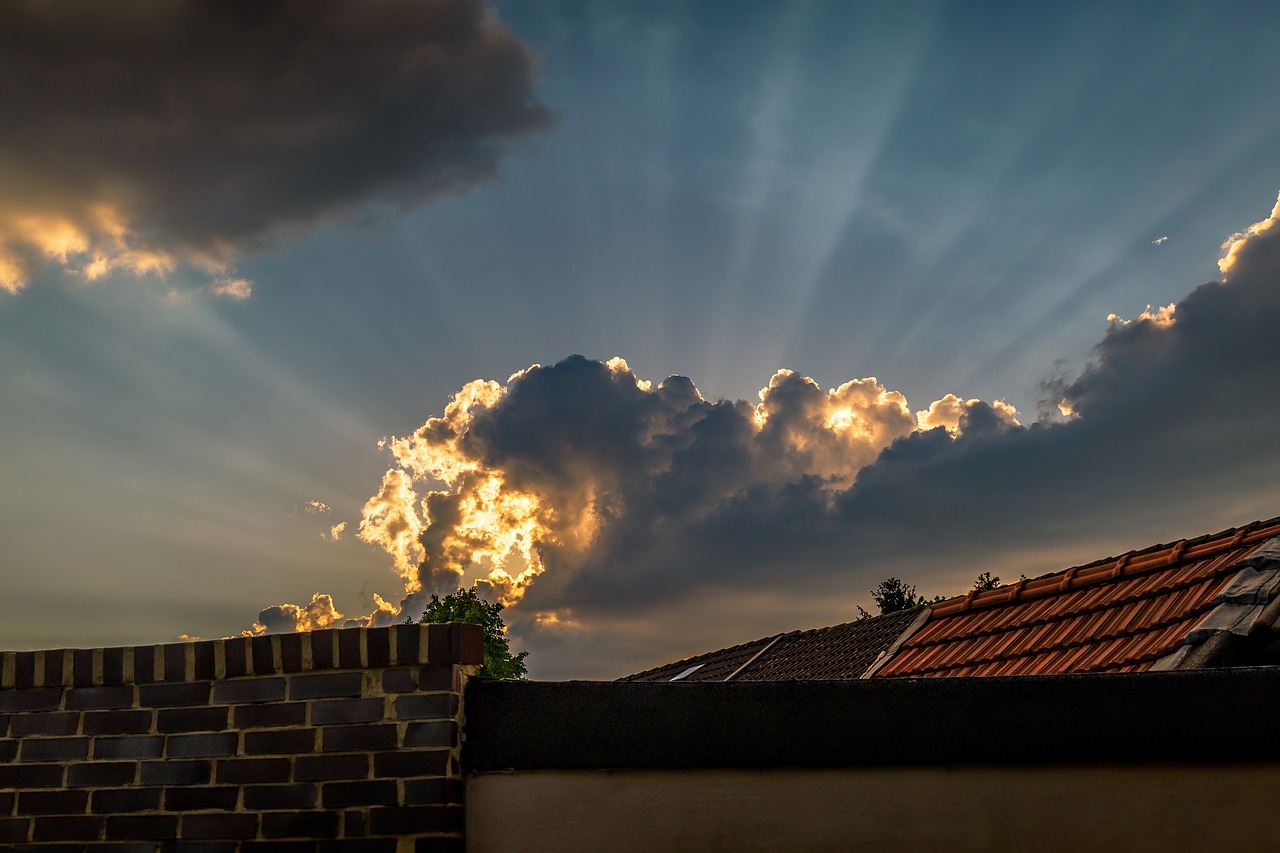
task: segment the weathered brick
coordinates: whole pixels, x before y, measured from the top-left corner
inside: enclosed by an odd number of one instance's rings
[[[407,748],[417,747],[448,746],[456,742],[457,738],[457,727],[455,722],[451,720],[437,721],[412,723],[407,726],[403,745]]]
[[[0,690],[0,712],[40,711],[56,709],[62,701],[62,689],[55,687]]]
[[[371,668],[384,668],[390,666],[391,661],[390,630],[389,627],[365,629],[365,639],[367,662],[367,666]]]
[[[464,785],[462,780],[457,778],[428,778],[424,779],[406,779],[403,783],[403,805],[460,804],[464,803]]]
[[[137,774],[136,762],[96,762],[67,765],[66,786],[71,787],[102,787],[132,784]]]
[[[308,812],[267,812],[262,815],[262,835],[267,838],[304,837],[310,839],[325,837],[333,838],[338,835],[339,814],[332,812],[306,811]]]
[[[227,728],[229,713],[226,707],[165,708],[157,712],[156,723],[157,732],[165,733],[184,732],[221,731]]]
[[[86,737],[71,737],[67,738],[36,738],[23,740],[19,760],[25,762],[69,760],[74,759],[82,759],[88,756],[90,739]]]
[[[239,788],[235,786],[202,786],[196,787],[185,786],[166,788],[164,795],[164,807],[168,811],[217,810],[230,811],[235,810],[239,794]]]
[[[161,789],[157,788],[121,788],[119,789],[103,789],[93,791],[90,806],[92,812],[100,814],[119,814],[159,810]]]
[[[66,709],[83,710],[107,710],[131,708],[134,703],[134,687],[130,685],[116,685],[114,686],[80,686],[67,690],[65,705]]]
[[[306,699],[348,697],[357,697],[361,695],[363,680],[363,673],[357,671],[293,676],[290,680],[289,699]]]
[[[186,644],[170,644],[163,647],[164,677],[164,682],[183,682],[187,680],[186,667]]]
[[[0,818],[0,841],[11,842],[23,842],[29,839],[31,824],[30,818]]]
[[[306,702],[289,702],[281,703],[238,706],[233,710],[236,728],[265,728],[295,726],[303,726],[306,722]]]
[[[272,643],[272,638],[269,634],[250,638],[250,651],[254,674],[276,673]]]
[[[302,637],[298,632],[278,635],[281,653],[281,671],[290,673],[299,672],[302,668]]]
[[[245,809],[261,810],[280,809],[305,809],[314,808],[317,802],[317,786],[310,783],[298,783],[286,785],[253,785],[245,787],[243,803]]]
[[[218,760],[216,767],[216,779],[220,783],[284,782],[290,779],[290,762],[288,758],[245,758]]]
[[[184,839],[244,839],[254,837],[257,833],[258,816],[253,814],[207,813],[203,814],[187,813],[181,817],[180,836]]]
[[[11,724],[11,733],[13,737],[32,735],[74,735],[78,732],[80,716],[79,712],[52,712],[21,714],[13,716]]]
[[[333,630],[313,631],[310,636],[312,655],[312,668],[316,670],[329,669],[334,668],[334,637],[337,632]]]
[[[58,816],[35,818],[32,836],[33,841],[84,841],[97,840],[102,833],[103,818],[99,816]]]
[[[411,692],[417,689],[417,682],[412,668],[407,667],[385,670],[382,675],[382,683],[383,691],[387,693],[404,693]]]
[[[350,754],[352,755],[301,756],[296,759],[294,771],[294,779],[300,781],[319,781],[343,779],[363,779],[369,776],[369,756],[362,754]]]
[[[57,788],[62,787],[64,775],[62,764],[22,765],[5,764],[0,766],[0,788],[6,787],[27,789],[44,788]]]
[[[102,680],[104,685],[121,685],[124,680],[123,676],[124,648],[104,648],[102,659]]]
[[[312,726],[348,723],[378,722],[383,720],[385,715],[385,704],[382,698],[366,698],[362,699],[338,699],[313,702],[311,706],[311,722]]]
[[[86,735],[107,734],[137,734],[150,732],[152,724],[153,712],[149,710],[119,710],[117,711],[89,712],[84,714],[83,730]]]
[[[163,755],[164,741],[163,736],[126,736],[122,737],[100,737],[94,738],[93,754],[95,759],[125,759],[158,758]]]
[[[322,751],[328,752],[339,751],[394,749],[397,745],[397,727],[393,724],[381,724],[379,725],[364,725],[327,727],[322,729]]]
[[[460,686],[455,667],[447,665],[427,665],[420,668],[419,673],[419,689],[425,691],[457,691]]]
[[[139,688],[139,704],[144,707],[171,707],[208,705],[211,686],[208,681],[197,682],[149,685]]]
[[[239,736],[238,732],[223,732],[212,734],[172,735],[167,737],[166,757],[172,758],[221,757],[234,755],[237,751]]]
[[[458,695],[450,693],[435,693],[398,696],[394,702],[396,717],[401,720],[439,718],[453,718],[458,712]]]
[[[177,816],[167,815],[126,815],[124,816],[111,816],[106,818],[106,838],[111,839],[153,839],[160,840],[176,838],[178,820]]]
[[[397,782],[389,779],[371,781],[335,782],[325,784],[322,789],[322,803],[325,808],[339,808],[353,806],[378,805],[397,805],[399,796]]]
[[[213,691],[213,701],[220,704],[270,702],[282,701],[286,694],[286,680],[281,677],[268,677],[264,678],[247,678],[222,681],[215,683]]]
[[[141,785],[164,785],[205,784],[210,781],[212,765],[209,761],[164,761],[162,762],[143,762],[140,767],[139,778]]]
[[[409,751],[401,750],[374,755],[374,776],[400,778],[422,776],[444,776],[448,771],[451,750],[447,749],[429,749],[420,751]]]
[[[407,807],[374,808],[370,812],[370,829],[373,834],[408,834],[434,832],[462,832],[465,816],[464,808],[457,806],[417,806]]]
[[[338,641],[339,667],[352,669],[362,667],[363,663],[361,659],[360,648],[360,631],[338,631]]]
[[[250,731],[244,733],[244,752],[248,755],[272,755],[310,753],[314,751],[316,729],[300,728],[298,729],[278,729],[266,731]]]
[[[16,810],[18,815],[51,815],[84,814],[87,808],[89,793],[85,791],[53,791],[19,791]]]

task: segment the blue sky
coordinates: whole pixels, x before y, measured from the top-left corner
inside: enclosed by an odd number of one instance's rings
[[[501,107],[493,90],[461,91],[481,106],[459,117],[396,101],[383,114],[351,107],[359,144],[328,148],[287,181],[220,158],[242,113],[217,101],[217,133],[169,156],[163,139],[147,159],[77,151],[55,134],[82,109],[69,87],[0,88],[0,109],[31,118],[28,131],[0,130],[0,235],[22,276],[0,299],[0,648],[150,642],[248,629],[263,608],[326,593],[347,617],[370,614],[375,592],[398,607],[407,592],[386,551],[355,536],[366,502],[398,461],[378,441],[412,433],[473,379],[506,380],[529,365],[621,356],[642,381],[687,375],[708,402],[757,399],[779,367],[813,378],[823,391],[866,376],[903,395],[912,414],[948,394],[1013,405],[1024,428],[1067,382],[1137,334],[1107,320],[1182,301],[1201,283],[1219,280],[1223,241],[1269,214],[1280,186],[1271,80],[1279,12],[1268,4],[1132,3],[496,3],[503,55],[525,58],[536,82],[507,81],[525,106]],[[771,464],[677,517],[654,510],[636,530],[683,544],[628,565],[620,543],[566,556],[563,541],[540,545],[546,570],[508,610],[534,676],[610,676],[777,630],[842,622],[890,570],[934,593],[961,593],[979,570],[994,566],[1013,578],[1277,514],[1274,491],[1257,485],[1225,495],[1216,475],[1274,467],[1276,452],[1249,433],[1231,440],[1236,453],[1170,483],[1136,468],[1106,487],[1144,497],[1135,504],[1090,503],[1087,464],[1080,483],[1010,530],[1002,503],[958,514],[985,546],[967,554],[913,535],[935,519],[896,516],[906,543],[889,559],[841,526],[730,557],[707,531],[738,530],[749,496],[821,475],[853,505],[875,455],[772,466],[802,445],[757,449]],[[167,272],[143,272],[119,247],[104,275],[85,275],[101,243],[59,259],[21,223],[89,208],[97,186],[124,186],[149,203],[126,208],[129,247],[172,257]],[[453,151],[410,107],[494,147],[493,167]],[[82,120],[93,129],[158,107],[134,88]],[[329,126],[301,108],[287,137],[296,160],[309,158]],[[1190,384],[1158,429],[1200,436],[1201,421],[1178,428],[1180,413],[1214,407]],[[568,464],[523,482],[549,506],[578,469]],[[547,406],[591,416],[567,402],[577,381],[568,369],[547,379]],[[341,77],[319,75],[280,96],[324,104]],[[196,71],[236,92],[265,71],[213,66]],[[615,519],[636,520],[641,504],[620,472]],[[516,481],[496,444],[468,457]],[[1096,416],[1097,431],[1127,441],[1134,422]],[[289,30],[250,42],[246,50],[290,50]],[[390,52],[382,29],[344,49]],[[595,582],[605,557],[625,569],[626,582]],[[22,53],[9,63],[42,79],[42,58]],[[378,171],[407,146],[412,169]],[[1226,378],[1241,407],[1233,418],[1261,419]],[[1192,455],[1193,449],[1154,436],[1149,445]],[[286,3],[282,16],[326,15]],[[561,440],[567,460],[587,447]],[[110,29],[96,48],[114,56]],[[779,525],[789,508],[769,503]]]

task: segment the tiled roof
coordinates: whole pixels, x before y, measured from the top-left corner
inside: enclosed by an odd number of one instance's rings
[[[1179,647],[1238,570],[1236,565],[1260,543],[1280,534],[1280,518],[1189,540],[1158,546],[987,591],[955,598],[933,605],[931,620],[904,642],[894,657],[875,674],[879,677],[1038,675],[1077,672],[1149,670],[1159,659]]]
[[[689,658],[626,677],[626,681],[669,681],[694,666],[698,668],[679,680],[687,681],[775,681],[859,678],[881,653],[890,647],[921,614],[922,607],[814,630],[797,631],[762,638],[752,642]]]

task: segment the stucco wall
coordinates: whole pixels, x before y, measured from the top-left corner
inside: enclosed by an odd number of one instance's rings
[[[1154,767],[1088,767],[1060,766],[723,770],[537,771],[475,774],[467,783],[467,840],[469,853],[500,851],[717,851],[980,850],[1273,851],[1278,843],[1271,820],[1280,792],[1280,766],[1174,766]]]

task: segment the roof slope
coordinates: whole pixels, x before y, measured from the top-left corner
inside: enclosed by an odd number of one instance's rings
[[[1279,518],[1168,545],[1161,545],[992,590],[954,598],[934,605],[930,621],[902,644],[897,654],[875,674],[879,677],[1039,675],[1075,672],[1115,672],[1147,670],[1181,644],[1237,572],[1236,563],[1248,556],[1257,544],[1280,534]]]
[[[923,608],[914,609],[851,622],[826,628],[793,632],[766,637],[747,643],[689,658],[625,677],[624,681],[671,681],[694,666],[699,667],[678,680],[685,681],[767,681],[856,679],[917,620]]]

